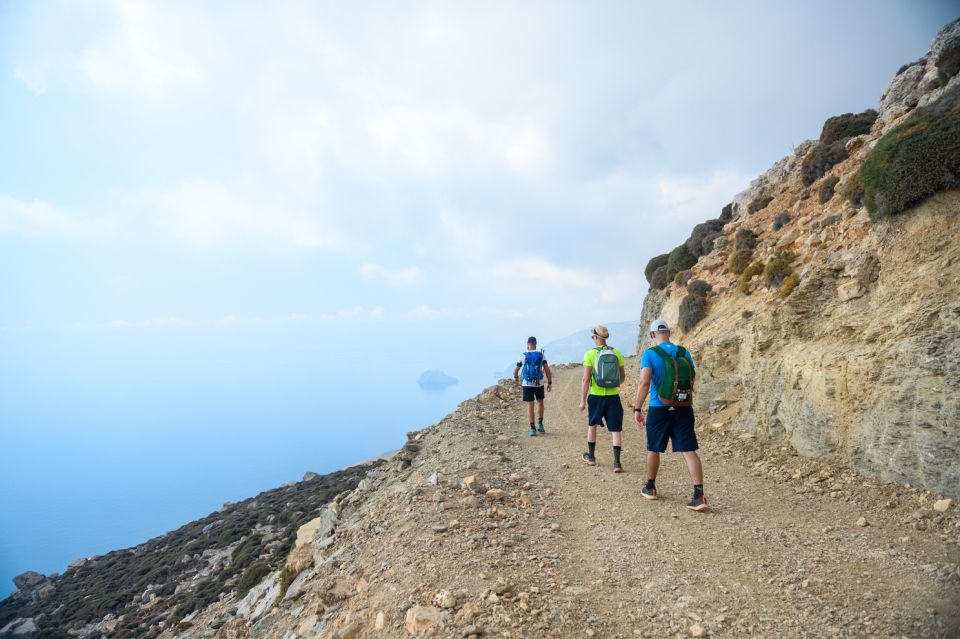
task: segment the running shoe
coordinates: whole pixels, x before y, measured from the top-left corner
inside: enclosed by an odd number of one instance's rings
[[[582,460],[591,466],[595,466],[596,462],[595,457],[590,455],[588,452],[582,453]]]
[[[535,428],[531,427],[529,433],[531,437],[536,436],[537,432]]]
[[[644,486],[641,490],[641,495],[645,498],[649,500],[657,500],[657,489],[654,487],[650,487]]]
[[[618,462],[614,462],[613,467],[613,472],[616,473],[622,473],[623,471],[622,465]]]
[[[704,495],[695,496],[687,503],[686,508],[697,511],[704,511],[708,509],[707,501]]]
[[[546,432],[542,423],[539,423],[537,427],[537,431],[542,434],[543,434]]]

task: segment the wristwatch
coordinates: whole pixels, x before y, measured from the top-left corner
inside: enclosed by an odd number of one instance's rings
[[[634,408],[633,411],[633,412],[638,413],[642,413],[642,409],[638,408]]]

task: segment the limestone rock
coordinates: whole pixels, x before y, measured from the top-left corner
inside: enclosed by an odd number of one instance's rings
[[[441,625],[443,621],[442,609],[430,606],[413,606],[407,610],[405,618],[405,629],[412,635],[422,632],[432,627]]]
[[[238,616],[248,620],[253,621],[260,617],[272,607],[280,593],[280,585],[278,575],[274,573],[252,588],[240,602],[237,611]]]
[[[934,510],[938,512],[945,512],[952,506],[953,500],[949,498],[945,498],[936,501],[933,505]]]

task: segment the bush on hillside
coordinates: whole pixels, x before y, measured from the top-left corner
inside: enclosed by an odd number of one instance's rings
[[[761,274],[764,270],[764,266],[761,262],[757,261],[749,265],[742,273],[739,281],[738,290],[745,295],[749,295],[751,292],[751,282],[754,277]]]
[[[697,296],[706,297],[712,290],[711,285],[703,280],[691,280],[686,286],[689,293]]]
[[[716,239],[723,236],[723,233],[716,232],[718,233],[711,233],[705,236],[704,237],[701,244],[702,255],[706,255],[710,253],[714,250],[715,244]]]
[[[864,191],[859,170],[847,180],[842,189],[842,194],[849,203],[855,207],[860,208],[863,204]]]
[[[795,257],[791,252],[787,252],[779,253],[770,259],[763,270],[764,278],[768,286],[775,287],[780,287],[787,276],[793,272],[792,263]]]
[[[792,271],[784,280],[779,291],[779,297],[782,299],[789,296],[799,283],[799,275]]]
[[[832,176],[825,178],[821,184],[819,191],[819,203],[824,204],[832,198],[835,192],[835,187],[839,182],[839,178],[836,176]]]
[[[895,215],[940,191],[960,188],[960,105],[941,117],[934,116],[935,110],[897,126],[881,138],[862,165],[859,174],[863,189],[863,201],[873,221]]]
[[[733,218],[733,203],[731,202],[724,206],[720,215],[719,220],[725,224],[730,222]]]
[[[756,245],[757,235],[750,229],[742,228],[737,230],[735,237],[735,250],[745,249],[753,249]]]
[[[697,257],[690,253],[685,244],[681,244],[672,250],[667,260],[668,278],[670,281],[680,271],[690,268],[695,265],[697,261]]]
[[[704,297],[692,294],[688,294],[682,301],[679,308],[679,319],[678,323],[681,329],[685,332],[689,331],[705,316],[706,306],[706,301]]]
[[[673,282],[679,286],[686,286],[692,276],[692,273],[689,269],[678,272],[674,277]]]
[[[801,173],[804,184],[808,186],[824,175],[834,166],[848,157],[845,140],[837,140],[830,143],[822,143],[815,146],[803,159],[801,166]]]
[[[256,563],[249,567],[244,573],[237,586],[237,598],[242,599],[251,589],[262,581],[271,571],[270,566],[266,563]]]
[[[828,144],[852,137],[869,133],[878,116],[878,111],[870,109],[858,114],[848,113],[828,118],[824,123],[819,141],[822,144]]]
[[[685,243],[688,251],[695,257],[699,257],[706,254],[703,249],[703,241],[706,236],[717,233],[722,230],[724,223],[717,219],[712,219],[696,225],[693,229],[690,236]]]
[[[644,273],[648,283],[652,283],[652,277],[657,268],[666,265],[669,254],[662,254],[651,259],[646,266]]]
[[[650,281],[650,287],[655,290],[664,290],[670,282],[669,271],[667,265],[665,264],[656,269],[653,274]]]
[[[748,207],[748,214],[752,215],[761,210],[767,207],[774,198],[771,196],[762,196],[752,201]]]
[[[775,216],[773,222],[772,227],[774,231],[778,231],[790,221],[791,217],[789,211],[782,211]]]
[[[744,271],[750,263],[752,255],[752,250],[748,248],[743,248],[737,250],[728,257],[727,270],[730,272],[738,275],[744,272]]]

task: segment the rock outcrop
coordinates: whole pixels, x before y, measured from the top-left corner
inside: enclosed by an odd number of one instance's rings
[[[853,192],[859,167],[882,135],[907,118],[914,109],[949,100],[960,91],[960,74],[946,81],[937,64],[960,48],[960,20],[942,29],[926,57],[905,67],[889,84],[871,132],[845,139],[846,158],[828,167],[824,176],[809,184],[810,172],[804,175],[805,158],[819,145],[804,142],[733,199],[734,216],[710,254],[700,258],[687,279],[702,279],[712,285],[706,316],[686,333],[676,330],[674,340],[684,342],[699,358],[697,408],[703,412],[734,404],[738,410],[736,424],[742,431],[767,435],[806,456],[830,458],[850,465],[862,473],[960,496],[960,396],[953,390],[960,387],[960,191],[942,192],[898,216],[873,223]],[[651,291],[644,303],[643,320],[659,315],[678,326],[686,288],[673,283],[662,291]],[[727,262],[736,245],[733,237],[748,229],[758,237],[751,259],[759,265],[752,278],[728,272]],[[781,254],[793,275],[792,293],[761,271]],[[642,333],[641,348],[650,344]]]

